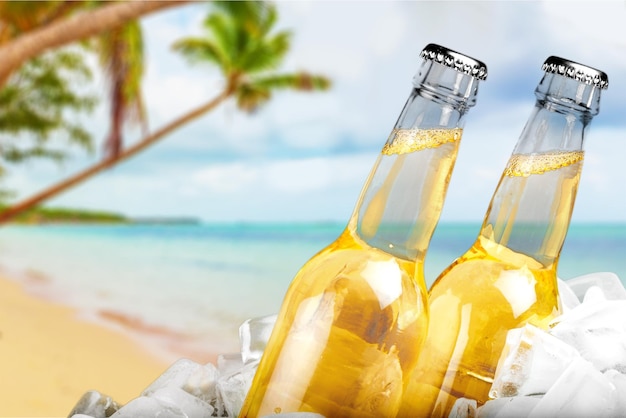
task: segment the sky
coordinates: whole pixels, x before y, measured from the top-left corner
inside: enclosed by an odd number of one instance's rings
[[[413,77],[420,64],[419,52],[429,43],[437,43],[485,62],[489,77],[479,85],[477,104],[466,115],[464,134],[440,221],[481,222],[504,166],[534,105],[534,89],[542,76],[541,65],[551,54],[594,67],[609,74],[609,89],[602,92],[600,114],[593,119],[585,143],[586,157],[572,222],[611,221],[626,222],[626,24],[626,1],[502,1],[276,1],[279,17],[277,28],[292,30],[292,48],[280,70],[286,72],[305,70],[330,77],[334,85],[330,91],[312,93],[278,92],[269,103],[253,115],[243,114],[230,102],[170,135],[140,155],[68,191],[47,203],[51,206],[109,210],[135,217],[189,216],[208,222],[347,221],[368,175],[411,90]],[[157,13],[142,19],[146,51],[146,73],[143,87],[150,129],[156,129],[215,96],[223,84],[219,72],[207,65],[191,65],[170,49],[175,40],[201,34],[201,23],[210,10],[210,4],[194,4]],[[95,162],[101,155],[74,151],[71,160],[61,165],[41,160],[13,168],[5,183],[23,198]],[[103,105],[86,121],[99,143],[107,134],[107,111]],[[140,131],[130,130],[125,137],[129,144],[140,138]]]

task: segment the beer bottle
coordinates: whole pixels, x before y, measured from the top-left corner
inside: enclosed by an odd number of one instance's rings
[[[583,162],[583,142],[591,120],[599,112],[600,92],[609,85],[606,73],[553,55],[543,65],[544,74],[535,91],[536,103],[508,162],[493,196],[477,239],[471,248],[442,272],[429,289],[429,328],[426,341],[404,397],[400,415],[414,417],[447,416],[457,398],[463,397],[477,400],[480,405],[488,400],[488,394],[508,330],[523,326],[528,323],[544,328],[560,311],[556,272],[560,252],[570,223]]]
[[[289,288],[239,417],[252,417],[291,412],[313,412],[329,417],[394,417],[398,411],[407,374],[414,366],[427,326],[426,288],[423,276],[423,260],[434,229],[438,221],[460,142],[465,113],[475,104],[479,80],[486,79],[486,66],[481,62],[438,45],[428,44],[421,53],[423,61],[415,78],[413,89],[368,178],[347,226],[337,239],[307,262],[296,275]]]

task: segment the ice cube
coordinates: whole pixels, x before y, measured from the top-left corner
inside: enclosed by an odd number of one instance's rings
[[[558,317],[550,324],[551,328],[550,333],[559,339],[577,349],[583,358],[593,363],[598,370],[603,371],[610,369],[615,369],[623,373],[626,373],[626,300],[606,300],[593,289],[589,289],[583,303],[570,311]]]
[[[541,399],[541,396],[516,396],[514,397],[500,398],[488,401],[477,410],[477,418],[519,418],[528,416],[529,412],[534,408]]]
[[[578,417],[585,418],[592,417],[596,418],[609,417],[615,412],[615,386],[610,383],[608,379],[589,362],[581,358],[576,358],[532,410],[528,416],[530,418],[561,417],[574,418]]]
[[[222,402],[216,406],[218,413],[225,413],[229,416],[235,417],[239,414],[257,368],[258,362],[249,363],[229,375],[221,376],[218,381],[216,389],[218,394],[218,400]]]
[[[250,319],[246,321],[240,326],[239,331],[242,359],[244,363],[251,361],[260,360],[263,352],[268,341],[275,323],[277,315],[269,315]]]
[[[79,415],[83,414],[95,418],[105,418],[110,416],[119,409],[119,405],[114,400],[108,396],[96,391],[88,391],[81,397],[68,416]]]
[[[191,376],[198,372],[203,367],[199,364],[189,359],[179,359],[174,363],[142,392],[142,396],[148,396],[157,390],[166,387],[173,387],[184,388]]]
[[[209,418],[212,416],[214,409],[211,405],[183,390],[176,387],[164,387],[153,392],[150,396],[162,402],[178,408],[189,418]]]
[[[583,298],[583,302],[588,304],[593,303],[603,303],[607,300],[606,296],[601,288],[597,286],[590,286],[587,290]]]
[[[544,331],[532,325],[528,324],[521,328],[513,329],[508,332],[504,348],[496,369],[493,383],[489,395],[493,398],[508,397],[524,395],[534,395],[546,393],[553,384],[574,360],[580,356],[577,350]]]
[[[477,411],[477,401],[472,399],[464,398],[458,398],[455,402],[447,418],[472,418],[476,417]]]
[[[177,407],[161,401],[157,399],[150,397],[141,396],[132,400],[121,408],[110,417],[113,418],[190,418]]]
[[[218,378],[218,372],[215,366],[211,363],[207,363],[207,364],[196,369],[188,378],[182,389],[202,400],[210,404],[213,404],[217,395],[216,389],[216,385]]]
[[[604,375],[615,388],[615,411],[623,411],[622,415],[626,415],[626,395],[626,375],[621,373],[613,369],[611,369],[604,372]]]
[[[578,306],[581,302],[575,293],[569,286],[568,282],[557,278],[558,290],[561,301],[563,312],[566,312]]]
[[[97,418],[91,415],[79,414],[75,414],[73,415],[69,415],[69,418]]]
[[[609,272],[598,272],[580,276],[567,280],[566,282],[569,287],[576,295],[580,301],[582,301],[589,288],[593,286],[597,286],[601,289],[608,300],[622,300],[626,299],[626,290],[619,278],[616,274]]]
[[[219,375],[228,375],[234,372],[243,368],[244,364],[241,353],[227,353],[223,354],[219,354],[217,358],[217,368]]]

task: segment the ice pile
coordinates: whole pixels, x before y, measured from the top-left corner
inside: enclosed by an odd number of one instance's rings
[[[187,359],[180,359],[173,364],[143,391],[140,396],[121,407],[111,398],[96,391],[90,391],[83,395],[69,415],[72,418],[189,418],[236,417],[240,410],[261,356],[275,322],[276,315],[251,319],[244,322],[239,329],[241,345],[241,352],[218,355],[216,366],[211,363],[202,365]]]
[[[479,408],[474,400],[462,399],[457,401],[450,416],[455,418],[468,417],[486,418],[525,417],[533,418],[554,417],[626,417],[626,291],[617,276],[611,273],[596,273],[575,278],[558,284],[565,312],[553,321],[547,332],[530,325],[509,331],[505,348],[500,359],[490,393],[492,399]]]
[[[596,273],[558,282],[564,313],[554,320],[547,332],[530,325],[509,332],[505,348],[500,359],[490,394],[493,399],[478,407],[476,401],[467,399],[458,400],[449,416],[456,418],[555,417],[626,417],[626,290],[614,273]],[[132,417],[153,418],[237,417],[276,319],[274,315],[248,320],[240,328],[241,352],[218,356],[217,365],[209,364],[202,365],[186,359],[178,360],[142,392],[140,396],[121,407],[110,398],[97,392],[88,392],[79,401],[68,417],[75,418],[128,418]],[[320,417],[315,414],[278,414],[283,418],[290,416],[301,418]]]

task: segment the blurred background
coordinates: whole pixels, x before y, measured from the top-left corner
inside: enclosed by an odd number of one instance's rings
[[[420,63],[419,52],[428,42],[438,43],[486,62],[490,76],[480,87],[477,106],[468,113],[463,141],[441,221],[480,221],[501,172],[534,103],[533,91],[541,76],[541,63],[552,54],[600,69],[608,74],[611,86],[603,94],[600,113],[593,121],[586,144],[587,156],[573,221],[624,221],[626,212],[621,159],[624,152],[626,65],[625,1],[585,2],[535,1],[531,2],[421,1],[409,2],[299,1],[275,3],[278,17],[273,29],[291,31],[291,44],[276,73],[305,72],[327,77],[333,84],[326,92],[278,91],[252,114],[240,110],[232,98],[165,137],[162,141],[123,164],[49,200],[48,205],[112,211],[132,217],[188,216],[205,221],[346,221],[364,181],[410,91],[411,80]],[[138,19],[141,36],[143,71],[140,84],[143,109],[148,132],[153,132],[218,95],[226,83],[218,65],[205,58],[189,59],[172,45],[184,39],[210,37],[202,23],[215,7],[208,3],[175,6]],[[110,73],[97,64],[99,50],[80,53],[93,75],[92,81],[67,85],[73,90],[98,96],[93,112],[79,112],[72,122],[80,125],[92,136],[93,153],[66,144],[60,149],[70,156],[62,165],[39,159],[9,166],[2,185],[15,192],[15,199],[25,198],[99,160],[110,129]],[[142,139],[141,124],[123,124],[124,147]],[[4,133],[2,142],[10,142],[11,135]]]
[[[222,352],[237,349],[237,326],[246,318],[274,313],[296,269],[342,231],[370,171],[412,88],[411,80],[420,63],[419,53],[427,43],[437,43],[486,62],[490,76],[480,85],[477,104],[467,115],[464,136],[442,216],[426,262],[428,281],[472,244],[502,171],[535,102],[533,91],[542,75],[541,65],[548,56],[555,55],[606,71],[611,81],[587,136],[585,164],[571,227],[558,270],[563,278],[606,270],[626,278],[626,203],[623,162],[626,151],[626,1],[543,1],[521,2],[467,1],[289,1],[234,7],[235,3],[133,2],[133,17],[100,30],[94,13],[125,4],[95,1],[1,2],[0,51],[0,165],[6,225],[0,231],[0,264],[6,273],[29,284],[36,293],[88,311],[97,319],[129,327],[127,323],[156,325],[193,336],[201,351]],[[37,38],[39,30],[74,22],[51,36]],[[40,209],[24,213],[21,209],[36,204]]]

